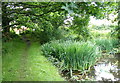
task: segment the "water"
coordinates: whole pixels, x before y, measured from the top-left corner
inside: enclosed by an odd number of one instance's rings
[[[102,57],[104,58],[100,60],[92,69],[89,74],[87,78],[95,81],[120,81],[120,74],[119,76],[120,68],[119,62],[120,60],[120,54],[113,54],[115,55],[111,55],[107,56],[109,55],[103,55],[106,57]]]
[[[96,63],[94,67],[93,65],[93,68],[91,68],[90,72],[85,75],[81,75],[80,71],[73,71],[73,76],[71,77],[69,77],[69,71],[65,71],[64,74],[66,76],[64,76],[68,81],[72,81],[70,80],[75,81],[73,80],[82,81],[120,81],[120,73],[119,75],[120,71],[120,63],[119,65],[120,59],[120,53],[116,54],[112,54],[108,55],[107,54],[103,54],[103,58]]]

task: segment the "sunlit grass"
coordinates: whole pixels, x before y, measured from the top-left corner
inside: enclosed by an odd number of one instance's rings
[[[59,75],[57,70],[45,57],[41,55],[40,49],[40,45],[37,43],[31,45],[29,49],[29,46],[27,51],[25,48],[26,46],[24,42],[20,42],[20,41],[18,42],[13,41],[9,42],[3,44],[4,49],[6,49],[4,53],[3,54],[3,58],[2,56],[3,62],[2,67],[3,71],[2,69],[3,77],[2,76],[3,80],[4,81],[63,81],[64,79]],[[21,58],[24,58],[23,55],[24,53],[27,54],[27,58],[24,59],[26,59],[26,64],[24,64],[21,62]],[[21,68],[20,69],[21,65],[23,65],[24,68],[22,68],[27,70],[24,70],[26,71],[22,70],[25,73],[21,72]],[[25,76],[24,78],[20,78],[21,76],[19,75],[23,75]],[[24,73],[22,74],[20,73]]]
[[[33,44],[32,44],[29,50],[28,54],[29,54],[28,58],[29,62],[28,60],[29,65],[28,66],[30,77],[27,77],[27,79],[29,79],[33,81],[62,81],[65,79],[61,78],[62,77],[58,74],[58,70],[54,67],[56,66],[53,66],[51,62],[48,61],[45,57],[41,55],[41,52],[39,44],[35,43]]]
[[[0,82],[2,82],[2,56],[0,54]]]
[[[91,30],[91,33],[92,37],[97,38],[98,37],[105,38],[109,38],[110,36],[111,30],[93,30],[95,29]]]
[[[110,50],[111,52],[113,48],[117,47],[117,46],[119,43],[117,39],[105,38],[97,38],[91,41],[95,42],[96,45],[100,46],[101,50],[105,50],[109,52]]]
[[[2,40],[0,38],[0,83],[2,82]],[[1,34],[0,33],[0,35],[1,35]]]
[[[12,42],[3,43],[3,50],[5,50],[5,52],[3,52],[2,57],[2,75],[3,73],[2,77],[3,75],[3,80],[6,81],[16,81],[20,79],[18,79],[20,72],[19,74],[20,60],[22,55],[25,45],[23,42],[19,42],[11,41]]]

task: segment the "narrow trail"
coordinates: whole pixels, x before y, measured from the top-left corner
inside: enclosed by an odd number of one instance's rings
[[[41,46],[39,42],[38,41],[34,42],[31,39],[27,34],[27,37],[22,37],[22,40],[14,40],[10,42],[7,42],[4,44],[7,49],[9,49],[8,52],[9,53],[4,54],[2,70],[3,70],[2,73],[3,76],[2,77],[3,81],[64,81],[64,79],[60,76],[57,68],[49,61],[48,60],[45,56],[42,55]]]
[[[26,76],[28,76],[29,73],[27,72],[28,66],[27,68],[28,55],[28,51],[30,47],[31,44],[29,40],[27,39],[29,38],[23,37],[23,41],[26,43],[26,47],[25,45],[24,50],[21,57],[21,60],[19,72],[20,72],[19,77],[18,77],[20,81],[21,81],[25,80]]]

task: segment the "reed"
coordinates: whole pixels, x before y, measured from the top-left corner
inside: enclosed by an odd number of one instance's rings
[[[63,63],[60,64],[62,69],[66,69],[68,70],[70,69],[75,70],[79,70],[83,71],[85,70],[89,70],[91,66],[93,66],[99,58],[101,56],[99,47],[94,44],[90,42],[86,42],[70,41],[72,40],[67,41],[63,41],[57,40],[59,41],[53,41],[49,43],[44,44],[42,47],[43,55],[48,56],[48,57],[53,56],[53,57],[58,59],[58,60]]]
[[[97,39],[91,40],[98,46],[100,46],[101,50],[106,50],[108,52],[112,50],[113,48],[117,47],[117,46],[119,43],[117,39],[113,39],[107,38],[109,39],[102,38]]]

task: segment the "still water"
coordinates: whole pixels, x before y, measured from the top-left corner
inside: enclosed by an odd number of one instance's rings
[[[88,75],[87,78],[92,80],[95,81],[120,81],[120,74],[119,76],[120,68],[119,62],[120,60],[120,53],[116,53],[118,54],[110,55],[103,55],[104,57],[93,67],[91,71]]]
[[[75,81],[73,80],[82,81],[120,81],[120,73],[119,75],[120,71],[120,62],[119,64],[120,60],[120,53],[106,55],[108,54],[104,53],[103,54],[103,55],[101,59],[94,65],[96,66],[93,66],[89,72],[90,73],[84,74],[86,75],[82,75],[81,76],[80,71],[73,71],[73,76],[71,77],[69,77],[69,71],[65,71],[64,73],[64,77],[69,81]]]

